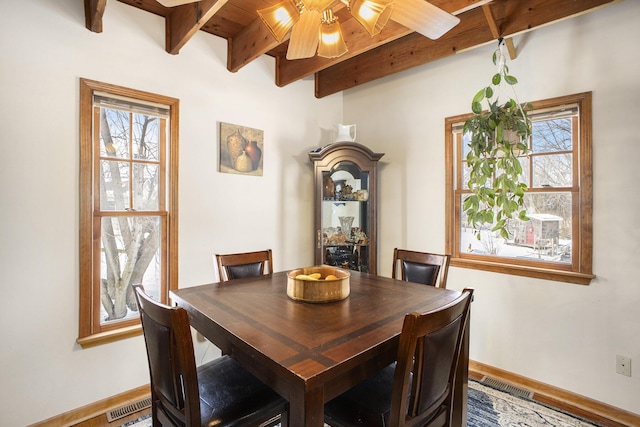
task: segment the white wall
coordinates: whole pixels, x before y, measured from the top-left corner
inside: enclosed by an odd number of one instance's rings
[[[594,273],[598,276],[588,287],[458,268],[451,268],[448,286],[456,290],[470,285],[477,290],[473,308],[471,355],[474,360],[546,383],[640,414],[640,229],[636,226],[640,204],[637,189],[640,173],[637,163],[640,153],[638,122],[640,91],[640,1],[629,0],[513,38],[519,53],[517,59],[509,62],[510,70],[520,80],[516,88],[521,101],[531,101],[593,90],[594,212]],[[430,251],[444,251],[444,117],[470,112],[471,97],[482,87],[487,85],[495,70],[490,58],[498,43],[476,49],[344,92],[345,123],[357,123],[358,141],[385,155],[381,160],[379,225],[380,229],[379,272],[390,276],[393,247]],[[615,373],[616,354],[632,357],[632,378]]]
[[[277,270],[311,264],[313,253],[312,170],[306,152],[328,142],[333,123],[358,123],[358,141],[385,154],[380,169],[380,273],[390,276],[392,249],[397,246],[430,251],[444,251],[444,118],[469,111],[471,97],[495,72],[490,60],[493,44],[347,91],[342,95],[315,100],[310,79],[279,89],[273,82],[273,60],[266,56],[234,74],[226,71],[226,41],[199,33],[175,57],[164,52],[164,20],[112,0],[107,6],[102,34],[85,30],[83,4],[76,0],[0,1],[0,278],[5,304],[0,313],[0,426],[26,425],[142,385],[149,380],[141,336],[84,350],[75,344],[78,326],[78,78],[83,77],[180,98],[180,287],[214,281],[212,253],[272,247]],[[449,280],[450,288],[475,287],[471,358],[640,414],[640,296],[639,229],[632,226],[640,204],[635,189],[640,173],[632,161],[640,155],[636,124],[640,94],[640,58],[637,47],[640,36],[640,1],[630,0],[514,38],[520,56],[509,65],[521,83],[517,86],[520,99],[534,100],[593,90],[594,114],[594,272],[598,277],[589,287],[452,268]],[[265,174],[262,178],[217,173],[217,124],[220,120],[265,130]],[[634,358],[631,378],[615,374],[615,354]]]
[[[85,28],[82,0],[34,0],[26,1],[0,1],[0,275],[4,303],[0,315],[0,426],[28,425],[148,383],[148,371],[142,336],[84,350],[75,344],[78,330],[78,249],[79,77],[180,98],[180,143],[179,278],[181,287],[215,281],[212,253],[273,248],[275,268],[281,270],[313,263],[313,237],[312,168],[307,153],[311,149],[329,142],[333,125],[342,121],[342,94],[318,100],[313,96],[313,80],[304,80],[280,89],[274,83],[274,60],[266,55],[235,74],[226,71],[226,40],[200,32],[175,56],[164,52],[164,19],[112,0],[107,4],[102,34],[92,33]],[[265,130],[264,176],[258,177],[218,173],[217,123],[221,121]]]

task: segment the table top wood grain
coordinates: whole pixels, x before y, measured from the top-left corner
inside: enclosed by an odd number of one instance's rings
[[[289,426],[323,426],[323,404],[394,361],[404,316],[411,311],[424,312],[438,308],[454,300],[460,293],[358,272],[351,272],[350,285],[350,296],[343,300],[329,303],[308,303],[291,300],[286,294],[287,280],[286,272],[279,272],[272,275],[180,289],[171,293],[173,301],[188,311],[192,326],[223,351],[290,401]]]

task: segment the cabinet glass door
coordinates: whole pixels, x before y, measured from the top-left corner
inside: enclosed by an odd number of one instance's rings
[[[370,259],[369,240],[370,233],[369,202],[369,172],[361,170],[356,164],[345,161],[336,164],[330,171],[322,172],[323,184],[323,194],[321,206],[321,230],[319,230],[318,243],[322,250],[323,264],[340,267],[346,269],[369,272]]]

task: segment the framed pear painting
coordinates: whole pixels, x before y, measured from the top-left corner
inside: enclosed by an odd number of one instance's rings
[[[219,145],[220,149],[219,160],[219,171],[225,173],[261,176],[263,175],[264,142],[263,131],[243,126],[220,122],[219,125]]]

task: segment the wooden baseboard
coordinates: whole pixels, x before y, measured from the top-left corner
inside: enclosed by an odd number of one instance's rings
[[[570,405],[585,411],[626,426],[640,426],[640,415],[632,413],[574,393],[558,388],[515,374],[478,362],[470,360],[468,370],[497,379],[510,384],[528,389],[539,395]]]
[[[145,385],[85,406],[59,415],[34,424],[28,427],[41,427],[54,425],[68,427],[94,417],[104,414],[111,410],[131,403],[141,399],[149,397],[151,393],[149,385]]]

